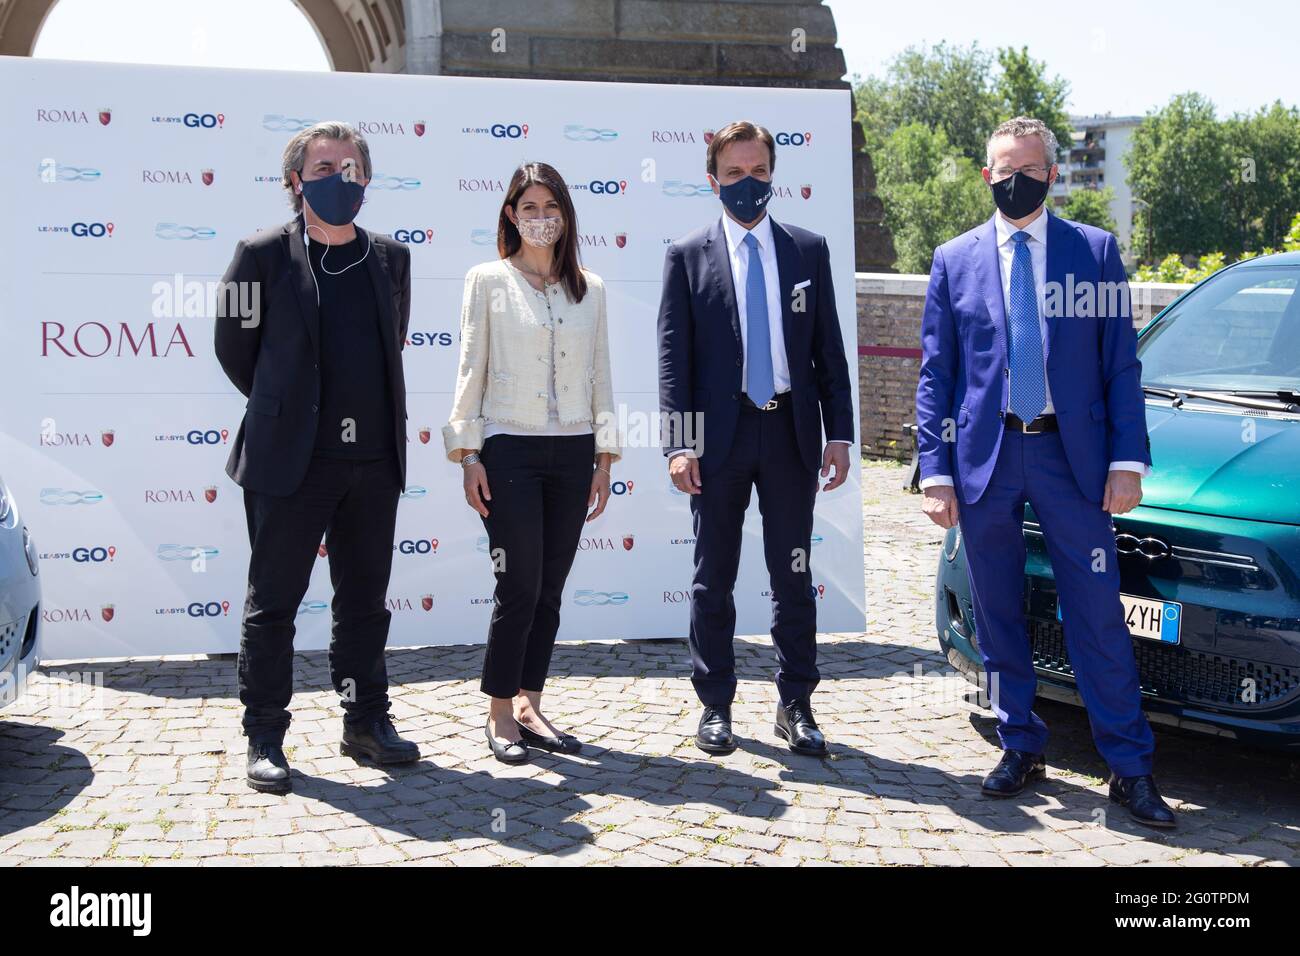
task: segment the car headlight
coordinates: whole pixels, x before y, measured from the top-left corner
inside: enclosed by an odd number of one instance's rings
[[[39,571],[39,564],[37,551],[32,537],[27,527],[24,524],[23,531],[23,543],[28,565],[33,576],[37,576]]]
[[[961,532],[959,526],[953,529],[951,537],[951,543],[944,546],[944,556],[948,562],[953,562],[957,555],[961,545]]]

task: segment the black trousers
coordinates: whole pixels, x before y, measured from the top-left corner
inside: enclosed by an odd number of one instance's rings
[[[388,684],[384,654],[391,615],[385,603],[391,568],[396,512],[401,490],[392,459],[358,461],[314,456],[301,486],[290,496],[273,496],[245,490],[245,505],[252,552],[238,666],[240,698],[245,707],[243,729],[251,741],[281,741],[290,721],[289,707],[293,683],[292,659],[296,617],[324,536],[333,588],[332,629],[328,660],[333,686],[341,695],[346,721],[358,723],[388,711]]]
[[[818,476],[806,468],[798,448],[791,408],[788,404],[767,413],[745,406],[741,408],[733,444],[721,467],[701,477],[701,492],[690,497],[695,537],[695,568],[691,591],[689,639],[693,663],[692,681],[701,702],[709,706],[730,706],[736,690],[733,644],[736,620],[734,589],[740,559],[744,519],[753,487],[757,490],[765,558],[770,580],[772,613],[771,632],[780,664],[775,679],[782,704],[810,696],[820,679],[816,661],[816,595],[810,571],[811,536]]]
[[[592,481],[595,435],[547,436],[496,434],[484,440],[481,456],[492,498],[486,504],[490,514],[484,518],[496,580],[481,686],[482,692],[494,698],[512,698],[522,690],[541,691],[547,675],[559,623],[563,589],[574,559],[585,520]]]

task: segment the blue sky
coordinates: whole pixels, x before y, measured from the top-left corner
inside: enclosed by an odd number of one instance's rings
[[[1295,45],[1300,38],[1300,1],[1267,0],[1231,5],[1203,0],[1160,3],[1143,0],[1084,0],[1074,3],[877,2],[873,0],[830,0],[850,75],[882,72],[891,57],[908,45],[945,40],[963,45],[976,41],[986,48],[1028,45],[1033,55],[1070,81],[1072,113],[1140,114],[1167,101],[1172,94],[1193,89],[1208,95],[1224,113],[1255,108],[1280,97],[1288,105],[1300,102],[1300,86],[1294,77]],[[37,44],[37,55],[62,58],[310,70],[327,70],[326,60],[312,29],[288,0],[59,0]]]

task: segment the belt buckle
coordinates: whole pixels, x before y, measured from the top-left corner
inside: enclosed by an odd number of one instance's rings
[[[1023,434],[1040,434],[1044,432],[1044,429],[1031,429],[1030,426],[1032,423],[1021,420],[1021,429]]]
[[[774,397],[770,399],[762,406],[757,406],[760,410],[769,411],[777,409],[778,405],[778,400]]]

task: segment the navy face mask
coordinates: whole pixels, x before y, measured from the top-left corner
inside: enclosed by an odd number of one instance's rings
[[[741,222],[752,222],[760,216],[772,194],[772,183],[760,180],[752,176],[747,176],[733,183],[719,186],[719,198],[727,209]]]
[[[339,226],[351,223],[357,215],[362,204],[365,188],[361,183],[345,181],[342,172],[314,180],[301,179],[302,195],[319,218],[330,225]]]
[[[1037,180],[1017,170],[1009,178],[990,184],[995,203],[1006,218],[1014,220],[1023,218],[1034,212],[1044,201],[1050,188],[1048,180]]]

